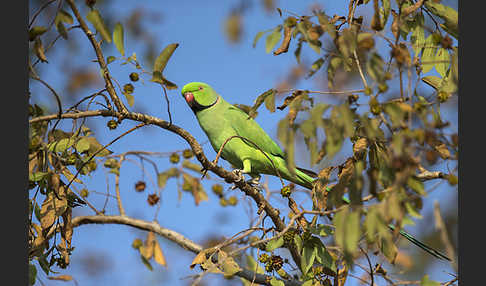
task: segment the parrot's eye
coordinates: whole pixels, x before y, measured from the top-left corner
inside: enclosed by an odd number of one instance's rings
[[[204,88],[201,86],[199,86],[199,90],[202,90]]]

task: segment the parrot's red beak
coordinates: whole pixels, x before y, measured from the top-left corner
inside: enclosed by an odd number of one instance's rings
[[[189,105],[193,102],[194,98],[193,94],[191,92],[187,92],[183,94],[185,95],[184,96],[186,101]]]

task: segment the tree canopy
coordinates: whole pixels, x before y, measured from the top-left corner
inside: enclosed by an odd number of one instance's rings
[[[202,285],[216,281],[233,285],[428,285],[457,285],[457,222],[458,144],[457,121],[458,73],[458,28],[457,1],[413,0],[379,0],[319,1],[308,5],[267,0],[227,2],[207,15],[193,8],[184,15],[163,14],[179,4],[145,4],[145,10],[116,1],[31,0],[29,20],[29,166],[29,285],[45,285],[46,279],[87,283],[78,277],[83,271],[74,264],[86,264],[85,273],[105,267],[96,252],[87,252],[95,245],[114,255],[122,244],[130,249],[123,268],[145,273],[168,273],[181,284]],[[179,94],[183,84],[200,79],[182,77],[186,74],[212,80],[212,86],[261,125],[283,149],[289,168],[304,167],[317,173],[312,189],[306,189],[275,177],[265,178],[259,187],[237,179],[232,167],[210,148],[194,117]],[[97,245],[97,233],[88,231],[96,223],[114,245]],[[444,254],[433,256],[413,244],[417,239]],[[221,51],[226,47],[225,54],[243,58],[236,64],[236,59],[209,57],[213,50]],[[207,30],[212,20],[220,22],[219,30]],[[251,54],[242,55],[237,49],[251,47]],[[267,81],[251,81],[260,75],[261,68]],[[435,274],[433,266],[453,275]],[[212,40],[217,33],[226,43]],[[176,223],[181,216],[187,216],[186,223]],[[132,230],[115,228],[110,225],[124,225]],[[184,32],[185,24],[195,32],[189,34]],[[189,51],[188,42],[198,45]],[[138,281],[121,281],[133,285]],[[191,202],[179,207],[183,200]]]

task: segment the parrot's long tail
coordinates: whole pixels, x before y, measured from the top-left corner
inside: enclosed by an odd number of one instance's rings
[[[317,177],[317,174],[316,174],[312,171],[300,168],[297,167],[295,171],[296,175],[297,178],[296,178],[292,180],[291,181],[301,186],[309,189],[312,190],[313,186],[312,184],[314,180],[313,176],[314,177]]]
[[[412,243],[414,244],[428,253],[437,258],[446,260],[451,261],[451,259],[445,255],[434,249],[426,245],[418,240],[410,234],[404,231],[405,230],[400,230],[400,234]],[[395,230],[395,226],[391,224],[387,225],[392,231]]]
[[[420,241],[410,234],[403,230],[399,230],[399,234],[404,237],[412,243],[436,258],[451,261],[451,259],[445,255],[436,250],[429,246],[428,246]],[[349,199],[345,197],[341,199],[347,204],[351,203]],[[395,226],[389,223],[388,227],[393,231],[395,230]]]

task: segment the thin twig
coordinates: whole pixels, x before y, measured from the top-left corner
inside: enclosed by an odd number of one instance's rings
[[[29,30],[30,29],[34,22],[37,17],[42,11],[44,9],[49,5],[54,2],[58,0],[51,0],[47,2],[42,5],[36,12],[33,16],[30,22],[28,28],[29,26]]]
[[[370,286],[374,286],[374,278],[373,271],[374,273],[373,269],[370,259],[367,253],[363,250],[361,246],[359,246],[360,249],[365,256],[366,258],[370,269],[369,274],[371,278],[370,285]]]
[[[454,248],[449,238],[446,227],[441,215],[440,210],[439,202],[437,201],[438,200],[434,201],[434,208],[435,226],[438,231],[439,231],[440,235],[440,237],[446,248],[446,252],[447,254],[451,259],[451,264],[455,270],[455,271],[459,270],[457,268],[457,263],[455,259],[455,253]]]
[[[91,155],[81,166],[77,172],[67,185],[66,189],[70,188],[69,187],[72,183],[77,177],[80,173],[83,167],[90,161],[99,153],[107,148],[115,142],[119,140],[121,138],[133,131],[143,126],[148,125],[145,123],[141,123],[127,131],[120,135]]]
[[[115,175],[115,184],[116,198],[119,211],[119,212],[121,216],[125,216],[125,211],[122,204],[120,192],[119,181],[120,174],[119,174],[121,167],[121,165],[123,161],[125,158],[124,156],[120,156],[120,160],[119,163],[120,167],[118,171]]]
[[[172,125],[172,119],[170,109],[170,104],[167,94],[166,89],[164,85],[162,85],[162,86],[164,93],[165,98],[167,105],[167,111],[169,119],[169,125]]]
[[[118,96],[113,86],[111,79],[100,45],[96,40],[94,35],[89,29],[86,23],[81,15],[78,10],[73,0],[67,0],[67,1],[71,8],[82,29],[88,38],[93,47],[97,57],[97,60],[101,69],[103,71],[103,77],[106,84],[106,88],[108,92],[118,111],[124,114],[128,113],[127,109]]]

